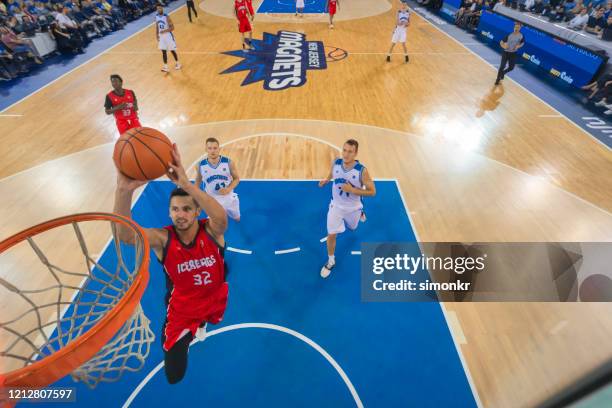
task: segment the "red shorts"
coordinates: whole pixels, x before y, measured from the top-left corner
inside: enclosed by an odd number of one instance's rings
[[[336,6],[334,5],[329,5],[329,9],[328,11],[330,15],[335,15],[336,13]]]
[[[128,119],[116,120],[117,129],[118,129],[120,135],[121,135],[127,131],[127,130],[138,127],[142,127],[137,117],[133,119]]]
[[[196,307],[192,305],[181,305],[180,309],[173,305],[171,299],[167,311],[166,322],[163,331],[163,349],[166,351],[170,350],[181,337],[189,332],[194,336],[197,330],[203,322],[208,322],[212,324],[218,324],[223,318],[227,303],[229,286],[225,281],[222,286],[212,295]]]
[[[248,18],[246,16],[245,18],[239,19],[239,32],[242,33],[249,32],[252,30],[250,22]]]

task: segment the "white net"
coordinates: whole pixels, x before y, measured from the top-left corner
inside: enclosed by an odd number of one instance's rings
[[[139,273],[145,256],[143,238],[137,229],[133,229],[129,245],[116,239],[119,225],[115,216],[108,214],[105,219],[72,221],[29,237],[0,254],[0,365],[3,374],[32,364],[50,356],[78,339],[98,324],[125,296]],[[136,371],[143,367],[151,345],[155,338],[142,308],[138,305],[131,316],[108,343],[102,347],[94,357],[70,374],[75,381],[82,381],[92,388],[102,381],[117,381],[124,371]]]

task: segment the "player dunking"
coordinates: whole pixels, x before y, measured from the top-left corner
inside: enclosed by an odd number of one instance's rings
[[[352,230],[356,229],[360,220],[365,221],[361,196],[374,196],[376,192],[375,186],[365,166],[355,159],[358,152],[358,142],[351,138],[343,144],[342,157],[333,162],[327,178],[319,182],[319,188],[333,180],[332,193],[332,198],[327,215],[327,244],[328,260],[320,272],[321,277],[327,278],[335,265],[335,251],[337,235],[345,231],[345,225]]]
[[[135,93],[131,90],[122,88],[123,80],[119,75],[113,73],[110,78],[113,90],[106,95],[104,107],[106,114],[114,114],[118,131],[120,135],[133,128],[141,127],[138,117],[138,106]]]
[[[247,51],[255,49],[252,45],[252,28],[250,20],[252,20],[253,17],[250,11],[246,0],[235,0],[234,7],[234,13],[238,21],[238,29],[241,34],[242,38],[242,48]],[[248,41],[245,35],[248,33]]]
[[[167,61],[168,60],[167,51],[171,51],[172,54],[175,60],[175,69],[177,70],[181,69],[181,65],[178,59],[178,56],[176,52],[176,42],[173,34],[174,26],[172,21],[169,16],[164,13],[163,6],[159,5],[157,8],[157,13],[155,17],[156,25],[156,37],[158,42],[158,46],[162,53],[163,64],[162,72],[169,72]]]
[[[330,21],[329,27],[333,29],[334,28],[333,21],[334,15],[336,14],[337,10],[339,7],[339,0],[328,0],[327,5],[327,9],[329,16],[329,23]]]
[[[400,42],[403,48],[405,56],[405,62],[408,63],[409,61],[406,44],[407,28],[410,22],[410,13],[406,4],[407,3],[402,2],[397,14],[396,26],[393,33],[392,38],[392,43],[386,58],[387,62],[391,62],[391,55],[396,43]]]
[[[228,216],[236,221],[240,221],[240,214],[239,199],[237,194],[233,192],[240,180],[235,164],[229,158],[220,155],[220,148],[219,141],[215,138],[208,138],[206,142],[207,158],[200,162],[196,179],[196,186],[202,188],[205,192],[216,200],[225,210]]]
[[[170,194],[169,211],[172,225],[162,228],[145,228],[144,230],[159,261],[163,266],[166,276],[167,289],[166,300],[167,311],[162,333],[162,343],[164,354],[165,371],[168,382],[172,384],[179,382],[185,376],[189,344],[195,336],[201,340],[205,337],[205,322],[216,324],[222,320],[226,306],[228,294],[228,285],[225,280],[224,245],[224,233],[227,227],[227,215],[218,202],[190,182],[183,167],[178,150],[175,144],[173,154],[174,163],[170,163],[170,169],[167,175],[178,187]],[[133,180],[119,174],[116,187],[114,212],[127,217],[131,217],[130,207],[134,190],[146,182]],[[119,237],[123,242],[133,243],[133,234],[120,228]],[[207,219],[198,220],[201,208],[209,215]]]

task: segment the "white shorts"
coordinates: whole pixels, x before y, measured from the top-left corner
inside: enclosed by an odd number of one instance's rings
[[[327,234],[337,234],[345,232],[345,226],[352,230],[357,228],[362,212],[362,208],[350,209],[339,207],[332,202],[331,201],[327,215]]]
[[[392,38],[392,42],[395,43],[404,43],[406,42],[407,32],[406,27],[403,27],[397,26],[394,31]]]
[[[300,8],[299,9],[306,7],[305,6],[304,0],[296,0],[296,8]]]
[[[176,50],[176,43],[173,35],[170,31],[166,33],[162,33],[159,37],[158,48],[161,50],[171,51]]]
[[[226,195],[213,195],[213,196],[225,210],[229,218],[236,220],[240,218],[240,212],[239,199],[237,193],[231,193]]]

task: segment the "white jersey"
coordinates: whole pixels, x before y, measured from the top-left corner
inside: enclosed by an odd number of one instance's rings
[[[177,49],[176,42],[173,33],[169,32],[161,33],[161,31],[169,28],[170,26],[167,14],[162,15],[156,14],[155,20],[159,35],[158,48],[161,50],[169,51],[173,51]]]
[[[157,26],[158,32],[159,33],[163,30],[168,29],[169,27],[168,16],[165,14],[161,15],[157,14],[155,16],[155,21]]]
[[[363,208],[361,196],[342,191],[342,185],[347,183],[358,189],[362,189],[364,185],[363,182],[363,174],[365,167],[358,160],[351,169],[344,169],[342,158],[338,158],[334,162],[332,170],[333,181],[332,196],[332,204],[345,209],[355,209],[355,210]]]
[[[398,10],[397,19],[397,27],[401,27],[405,28],[409,21],[410,17],[410,12],[407,10]]]
[[[220,159],[216,166],[215,166],[208,162],[208,159],[205,159],[200,162],[199,171],[202,177],[202,188],[207,194],[219,196],[218,190],[229,186],[233,180],[230,170],[230,162],[229,158],[220,155]]]

